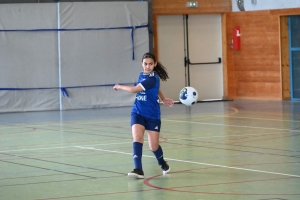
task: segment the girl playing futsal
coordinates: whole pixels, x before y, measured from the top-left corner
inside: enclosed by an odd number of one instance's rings
[[[115,90],[123,90],[128,92],[137,93],[135,101],[132,108],[131,118],[131,122],[133,141],[133,152],[134,170],[128,173],[129,178],[144,179],[144,174],[142,166],[142,154],[144,139],[144,132],[147,130],[149,147],[154,154],[164,174],[168,173],[170,171],[170,167],[163,158],[163,151],[159,143],[159,139],[161,124],[159,99],[166,105],[172,107],[174,103],[172,99],[166,98],[164,96],[160,89],[160,80],[165,81],[169,78],[165,67],[161,63],[156,61],[155,55],[151,53],[144,53],[142,60],[143,71],[139,75],[137,86],[128,86],[116,84],[113,88]]]

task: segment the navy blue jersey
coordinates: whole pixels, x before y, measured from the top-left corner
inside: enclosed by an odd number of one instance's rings
[[[138,83],[143,89],[143,91],[139,92],[136,94],[136,98],[132,108],[132,112],[148,118],[155,119],[160,119],[160,110],[159,99],[158,95],[160,86],[160,81],[159,76],[155,73],[157,72],[152,72],[149,74],[143,74],[143,72],[141,72],[139,76]]]

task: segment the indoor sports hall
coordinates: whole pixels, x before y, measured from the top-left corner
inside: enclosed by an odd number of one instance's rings
[[[300,200],[300,37],[300,0],[201,0],[195,1],[183,0],[112,1],[64,0],[0,0],[0,200],[88,200],[99,199],[144,200]],[[145,135],[142,158],[144,178],[132,179],[127,176],[133,168],[133,141],[130,124],[132,106],[137,94],[112,89],[117,84],[131,87],[137,83],[139,74],[143,69],[141,62],[145,52],[153,52],[159,61],[167,68],[169,79],[161,82],[160,87],[165,96],[174,100],[172,108],[160,102],[161,114],[161,126],[159,142],[163,149],[163,156],[170,167],[170,172],[165,175],[149,147],[150,143]],[[196,103],[189,106],[180,98],[181,91],[191,87],[197,91]]]

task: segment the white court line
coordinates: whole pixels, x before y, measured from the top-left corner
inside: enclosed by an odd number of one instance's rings
[[[71,148],[71,146],[69,147],[58,147],[44,148],[27,149],[10,150],[8,150],[0,151],[0,153],[14,152],[18,152],[31,151],[47,150],[57,149],[70,148]],[[75,147],[74,145],[73,148]]]
[[[182,123],[186,123],[199,124],[209,125],[220,126],[226,126],[235,127],[246,128],[261,129],[272,130],[287,131],[300,132],[300,130],[287,129],[279,128],[273,128],[263,127],[247,126],[234,125],[226,124],[207,123],[203,122],[192,122],[188,121],[174,120],[163,120],[166,121]]]
[[[13,152],[31,151],[48,150],[56,149],[73,148],[78,148],[78,146],[63,146],[61,147],[57,147],[41,148],[25,149],[12,150],[8,150],[0,151],[0,153]],[[131,140],[130,142],[114,143],[97,144],[94,144],[84,145],[81,147],[86,147],[88,148],[90,146],[103,146],[110,145],[125,144],[129,143],[132,144],[132,139],[129,140]]]
[[[200,137],[191,137],[179,138],[175,138],[169,139],[168,137],[167,141],[181,140],[185,140],[189,139],[187,140],[200,139],[205,139],[216,138],[220,138],[237,137],[254,136],[272,135],[282,135],[283,133],[279,132],[281,133],[266,133],[250,134],[236,135],[232,135],[216,136],[210,136],[202,137],[204,136]]]
[[[213,164],[196,162],[183,160],[168,158],[165,159],[168,160],[178,162],[188,163],[193,164],[210,166],[224,168],[239,170],[255,172],[271,174],[286,176],[300,178],[300,175],[296,175],[288,174],[273,172],[258,170],[249,169],[245,168],[232,167],[228,166],[218,165]],[[68,146],[66,147],[58,147],[46,148],[26,149],[14,150],[0,151],[0,153],[3,152],[3,153],[8,152],[14,152],[29,151],[48,150],[56,149],[69,148],[76,148],[94,150],[99,151],[103,151],[107,152],[123,154],[130,155],[132,156],[132,153],[128,153],[124,152],[107,150],[103,149],[97,149],[93,147],[83,146]],[[112,143],[108,144],[102,144],[102,145],[121,144],[125,144],[123,143]],[[152,156],[142,155],[145,157],[154,158],[154,156]],[[125,142],[128,143],[133,143],[131,142]],[[89,145],[92,146],[96,146],[94,145]]]
[[[239,170],[254,172],[270,174],[277,175],[292,177],[300,178],[300,175],[296,175],[290,174],[281,173],[266,171],[249,169],[245,168],[233,167],[221,165],[217,165],[213,164],[196,162],[183,160],[168,158],[164,158],[167,160],[178,162],[188,163],[193,164],[209,166],[223,168]],[[113,153],[124,154],[133,156],[132,155],[132,153],[128,153],[124,152],[107,150],[103,149],[97,149],[93,147],[89,147],[75,146],[78,148],[83,149],[87,149],[91,150],[108,152]],[[156,157],[152,156],[143,155],[143,157],[155,158]]]
[[[230,116],[216,115],[218,117],[231,118],[235,118],[248,119],[259,120],[274,121],[280,121],[295,122],[300,122],[299,120],[290,120],[278,119],[262,118],[256,118],[242,117]]]
[[[166,119],[162,118],[162,121],[176,122],[181,123],[203,124],[206,125],[225,126],[234,127],[248,128],[259,129],[271,130],[286,131],[300,132],[300,130],[285,129],[279,128],[258,127],[252,126],[242,126],[238,125],[222,124],[212,123],[198,122],[184,121],[180,120],[176,120]],[[98,124],[104,123],[119,122],[124,122],[129,120],[117,120],[113,121],[91,122],[82,123],[78,123],[70,121],[67,122],[72,122],[63,124],[64,125],[73,125],[71,124],[81,125]],[[42,124],[22,124],[21,127],[24,128],[33,128],[29,126],[32,126],[36,127],[47,126],[55,125],[58,127],[62,127],[60,126],[58,121],[58,123]],[[20,128],[19,126],[15,126],[11,127],[10,126],[6,127],[0,127],[0,129],[14,128]]]
[[[79,123],[75,121],[68,121],[62,122],[64,124],[61,124],[61,122],[53,123],[46,124],[38,123],[37,124],[31,123],[26,123],[11,125],[12,124],[5,126],[7,125],[2,125],[5,127],[1,127],[0,125],[0,129],[15,128],[32,128],[46,126],[51,126],[56,125],[54,126],[60,127],[66,125],[70,125],[70,126],[75,124],[78,125],[86,125],[93,124],[91,125],[98,124],[106,123],[119,122],[129,122],[129,120],[117,120],[113,121],[107,121],[91,122]]]
[[[278,135],[283,133],[259,133],[257,134],[251,134],[237,135],[233,135],[215,136],[210,136],[202,137],[204,136],[198,137],[193,137],[175,138],[168,138],[168,141],[172,141],[185,140],[187,139],[191,140],[196,139],[203,139],[216,138],[241,137],[249,136],[264,135]],[[11,150],[7,150],[1,151],[0,149],[0,153],[11,152],[15,152],[30,151],[49,150],[53,149],[72,148],[76,148],[79,146],[64,146],[62,147],[57,147],[41,148],[25,149]],[[132,143],[132,141],[128,142],[114,143],[96,144],[91,144],[81,145],[81,147],[100,146],[115,145],[119,145],[125,144]],[[144,142],[146,143],[149,141],[145,140]],[[131,140],[133,139],[129,139],[127,140]]]

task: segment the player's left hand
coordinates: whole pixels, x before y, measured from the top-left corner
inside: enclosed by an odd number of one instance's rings
[[[162,100],[163,104],[168,106],[171,107],[174,105],[174,101],[173,100],[169,98],[164,98],[166,99]]]

